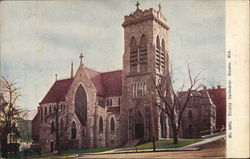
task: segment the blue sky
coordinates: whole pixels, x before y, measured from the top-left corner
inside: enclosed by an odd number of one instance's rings
[[[124,47],[122,23],[125,15],[129,14],[135,10],[135,1],[105,0],[107,1],[95,0],[92,1],[87,0],[83,1],[10,1],[1,2],[0,8],[1,28],[1,74],[8,78],[9,80],[17,82],[22,89],[21,92],[23,96],[19,101],[19,105],[34,111],[55,80],[55,74],[57,73],[59,79],[70,77],[70,62],[74,61],[74,72],[79,65],[79,54],[83,52],[85,65],[98,71],[109,71],[122,69],[122,58]],[[189,63],[194,74],[202,71],[201,78],[203,83],[210,87],[218,85],[225,86],[225,9],[224,1],[220,0],[203,1],[199,0],[155,0],[149,1],[141,0],[140,9],[154,8],[157,9],[160,2],[162,6],[162,13],[167,17],[170,28],[169,33],[169,44],[170,59],[176,73],[178,79],[185,79],[186,72],[186,64]]]

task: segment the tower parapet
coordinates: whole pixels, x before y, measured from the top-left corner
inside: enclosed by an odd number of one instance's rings
[[[124,28],[128,26],[133,25],[144,22],[145,21],[154,21],[158,23],[160,25],[167,30],[169,30],[169,28],[167,24],[167,20],[165,16],[159,11],[161,10],[156,10],[152,8],[146,9],[147,10],[142,10],[137,8],[135,12],[134,12],[129,15],[127,15],[124,17],[124,21],[122,25]]]

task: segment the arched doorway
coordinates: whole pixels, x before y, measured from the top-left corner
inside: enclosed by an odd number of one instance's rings
[[[160,117],[160,129],[161,127],[160,131],[161,135],[160,133],[161,137],[162,138],[166,138],[166,120],[165,116],[163,112],[161,112]]]
[[[189,124],[188,129],[188,136],[186,137],[190,138],[193,138],[193,128],[191,124]]]
[[[138,139],[143,139],[144,137],[144,119],[142,114],[140,113],[142,112],[138,112],[137,116],[136,117],[135,133],[135,138]]]

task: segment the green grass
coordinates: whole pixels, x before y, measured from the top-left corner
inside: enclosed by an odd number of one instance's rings
[[[61,151],[60,155],[61,154],[75,154],[88,153],[101,152],[111,150],[115,148],[92,148],[90,149],[77,149],[67,150]]]
[[[174,144],[173,141],[174,140],[159,140],[155,142],[156,146],[156,149],[173,148],[177,148],[185,146],[191,144],[192,144],[203,140],[201,139],[179,139],[179,140],[178,144]],[[147,143],[141,144],[137,146],[138,151],[139,150],[148,149],[152,149],[153,147],[153,142],[149,142]]]
[[[60,154],[52,155],[54,154],[42,153],[40,156],[39,154],[34,152],[30,152],[26,154],[23,152],[17,152],[16,156],[15,157],[13,152],[12,154],[12,158],[53,158],[58,155],[64,155],[77,154],[92,153],[97,152],[101,152],[111,150],[115,148],[91,148],[89,149],[73,149],[61,151]]]

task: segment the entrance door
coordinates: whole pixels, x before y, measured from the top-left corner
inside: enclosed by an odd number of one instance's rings
[[[53,141],[51,141],[50,145],[50,149],[52,153],[54,150],[54,145]]]
[[[144,137],[144,120],[142,115],[139,111],[136,118],[135,131],[135,138],[138,139],[143,139]]]
[[[143,123],[141,124],[136,124],[135,129],[135,138],[138,139],[143,139],[144,137],[144,124]]]
[[[191,124],[190,124],[188,128],[188,138],[193,138],[193,128]]]

